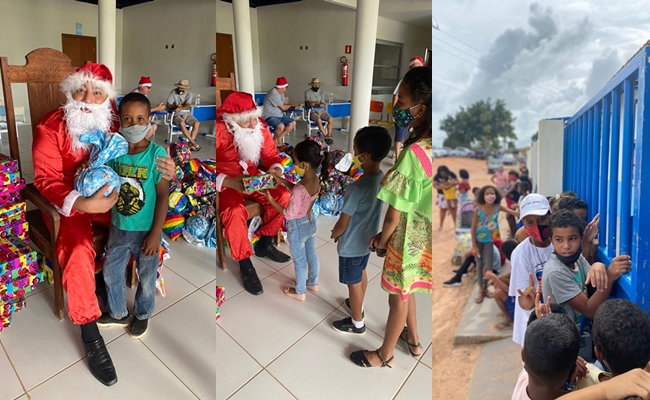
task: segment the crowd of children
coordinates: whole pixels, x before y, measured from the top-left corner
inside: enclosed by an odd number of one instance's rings
[[[487,185],[473,192],[474,217],[471,229],[472,249],[464,255],[464,262],[451,279],[442,284],[446,287],[460,286],[471,265],[476,264],[479,295],[475,302],[480,303],[485,296],[493,297],[506,319],[495,326],[501,330],[513,327],[513,340],[522,346],[523,367],[511,399],[554,399],[560,397],[570,399],[619,399],[650,396],[650,373],[643,371],[650,360],[650,315],[634,304],[625,300],[608,300],[615,281],[631,270],[632,263],[628,255],[615,256],[608,267],[595,261],[599,220],[598,214],[587,224],[588,204],[571,191],[548,197],[531,192],[532,185],[525,167],[519,172],[498,170],[491,179],[496,186]],[[457,202],[459,209],[468,199],[459,194],[468,192],[469,178],[466,170],[458,171],[464,186],[446,166],[440,166],[433,185],[438,189],[438,205],[441,209],[441,228],[445,213],[452,214],[449,200]],[[506,212],[512,240],[501,241],[498,220],[499,211]],[[510,260],[511,272],[507,275],[498,273],[504,258]],[[587,347],[582,338],[590,334],[595,348]],[[495,288],[491,294],[487,290],[487,283]],[[503,197],[506,205],[500,204]]]

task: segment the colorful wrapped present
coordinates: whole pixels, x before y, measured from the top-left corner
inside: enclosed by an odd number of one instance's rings
[[[359,179],[363,174],[364,172],[362,168],[356,166],[352,166],[350,169],[349,174],[355,181]]]
[[[41,268],[38,262],[35,262],[12,270],[8,270],[3,272],[0,276],[0,285],[4,285],[12,281],[31,275],[35,275],[40,273]]]
[[[189,146],[186,142],[175,142],[170,145],[170,153],[171,157],[175,160],[176,165],[183,165],[188,162],[191,158],[191,152]]]
[[[14,172],[18,171],[18,164],[17,160],[9,157],[9,156],[2,154],[0,154],[0,173],[3,172]]]
[[[188,206],[188,200],[186,195],[182,193],[178,192],[172,192],[169,196],[168,202],[169,210],[178,213],[183,213]]]
[[[185,225],[185,217],[181,214],[169,212],[167,216],[163,225],[163,232],[169,236],[172,241],[175,241],[182,234],[182,230]]]
[[[4,328],[8,328],[11,324],[11,316],[7,316],[7,317],[2,316],[1,318],[0,316],[0,333]]]
[[[0,186],[13,186],[19,184],[21,180],[21,176],[19,171],[15,171],[17,172],[1,172],[0,175]]]
[[[25,221],[21,222],[17,222],[12,224],[8,224],[0,227],[0,238],[9,238],[10,236],[14,236],[18,237],[26,243],[29,244],[28,227],[28,223]]]
[[[112,169],[104,165],[109,161],[128,153],[128,142],[121,136],[117,134],[105,133],[98,131],[91,131],[91,132],[80,135],[79,140],[84,143],[89,143],[93,145],[89,160],[90,168],[88,169],[79,171],[74,183],[75,189],[85,197],[90,197],[94,194],[106,184],[110,185],[109,189],[103,194],[108,197],[114,189],[120,190],[120,179],[117,173]]]
[[[5,317],[10,317],[13,313],[21,311],[22,309],[26,307],[26,303],[24,298],[12,302],[4,303],[0,303],[0,316]]]
[[[201,170],[202,166],[201,161],[197,159],[194,158],[189,160],[188,161],[185,165],[184,163],[183,167],[185,172],[193,176],[195,175]]]
[[[35,264],[38,265],[38,256],[37,252],[33,250],[24,242],[20,239],[14,236],[11,236],[7,238],[0,238],[0,276],[4,275],[8,272]]]
[[[16,299],[20,299],[27,293],[36,289],[36,285],[42,281],[42,275],[39,273],[35,275],[29,275],[24,277],[18,278],[0,286],[0,302],[9,302]]]
[[[251,176],[242,178],[245,193],[250,193],[261,190],[272,189],[276,187],[276,181],[271,174],[261,174],[263,175]]]
[[[7,185],[0,187],[0,207],[4,207],[15,203],[19,201],[20,194],[20,190],[24,189],[26,185],[24,179],[19,179],[17,182]]]
[[[220,308],[225,300],[225,288],[222,286],[216,286],[216,321],[218,322],[220,318]]]
[[[22,202],[19,202],[6,207],[0,208],[0,226],[3,226],[17,223],[21,223],[25,221],[26,209],[26,203]]]

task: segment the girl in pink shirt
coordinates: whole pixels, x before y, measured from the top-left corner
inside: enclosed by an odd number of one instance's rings
[[[497,187],[502,196],[505,194],[505,189],[507,185],[507,179],[508,177],[504,170],[503,166],[500,166],[494,174],[491,179],[492,183]]]
[[[314,141],[306,140],[297,144],[293,151],[294,169],[301,178],[298,183],[294,184],[283,178],[277,178],[279,182],[291,190],[290,202],[285,209],[273,199],[268,192],[264,192],[271,205],[285,216],[287,231],[287,239],[294,263],[296,279],[295,287],[284,287],[284,293],[288,296],[301,301],[306,300],[306,289],[317,291],[318,286],[319,262],[315,246],[316,221],[312,211],[313,204],[320,191],[320,181],[328,178],[327,168],[330,162],[330,156],[328,152],[322,153],[320,146]],[[316,172],[321,166],[321,174],[320,179]]]

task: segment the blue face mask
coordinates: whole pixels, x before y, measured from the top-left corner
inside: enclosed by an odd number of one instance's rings
[[[133,125],[129,127],[125,128],[120,126],[119,133],[130,143],[137,143],[143,140],[150,129],[152,125],[146,124],[148,125]]]
[[[403,127],[407,127],[415,118],[411,112],[412,108],[419,106],[418,104],[406,109],[401,109],[396,105],[394,106],[393,111],[393,115],[395,122],[396,126]]]

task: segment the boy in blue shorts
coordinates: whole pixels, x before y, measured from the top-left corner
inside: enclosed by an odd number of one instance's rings
[[[120,133],[129,143],[128,153],[106,163],[120,175],[121,182],[118,200],[112,211],[112,221],[103,269],[104,280],[106,284],[108,313],[104,313],[97,322],[99,326],[128,326],[130,319],[126,305],[125,270],[132,254],[137,262],[139,283],[135,297],[133,322],[130,327],[130,335],[135,338],[142,337],[147,331],[148,319],[154,313],[156,288],[155,286],[163,224],[168,210],[168,183],[156,169],[154,163],[157,156],[166,157],[166,151],[160,146],[146,139],[152,132],[150,124],[152,120],[149,101],[144,95],[137,93],[130,93],[121,100],[119,117],[121,124]]]
[[[369,259],[370,252],[369,245],[371,238],[378,234],[383,202],[376,197],[380,189],[380,183],[384,175],[380,168],[381,162],[387,155],[393,142],[385,127],[369,126],[359,130],[354,139],[354,164],[364,170],[364,174],[356,181],[347,187],[344,197],[344,201],[340,217],[333,229],[331,237],[338,243],[337,248],[339,256],[339,281],[348,286],[349,298],[345,299],[345,304],[352,316],[332,323],[334,330],[342,333],[361,334],[365,333],[363,304],[367,285],[366,267]]]

